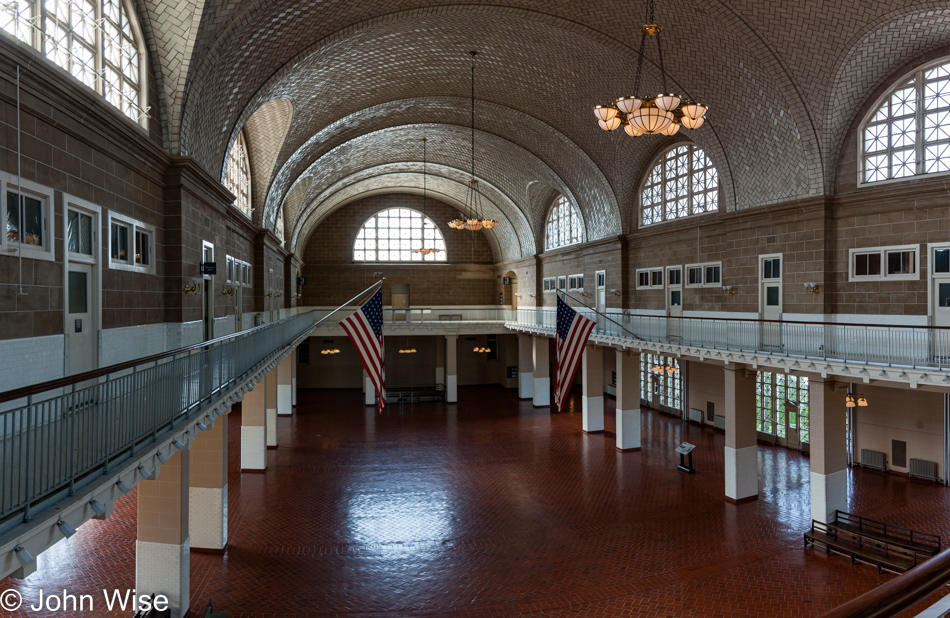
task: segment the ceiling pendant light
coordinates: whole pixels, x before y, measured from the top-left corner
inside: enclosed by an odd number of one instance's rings
[[[420,247],[411,249],[411,253],[421,254],[424,258],[429,255],[438,253],[440,250],[433,247],[426,247],[426,239],[425,237],[426,225],[429,220],[427,216],[427,151],[426,153],[427,138],[423,137],[423,179],[424,183],[423,202],[423,210],[422,233],[423,238],[419,241]],[[434,245],[435,239],[434,235],[430,242]]]
[[[643,62],[647,37],[655,37],[664,93],[659,94],[654,97],[635,95],[618,98],[613,105],[599,105],[594,107],[594,113],[600,127],[606,131],[612,131],[622,126],[629,136],[634,137],[644,134],[663,134],[669,136],[676,134],[682,126],[688,129],[697,129],[704,124],[704,117],[709,108],[705,105],[686,100],[680,95],[668,92],[660,38],[662,27],[655,22],[655,0],[646,0],[646,22],[641,28],[641,41],[635,86],[634,91],[639,91],[642,76]]]
[[[466,201],[467,218],[454,220],[449,223],[450,227],[461,230],[476,231],[484,229],[491,229],[497,226],[497,220],[482,216],[481,196],[475,173],[475,59],[477,55],[477,51],[471,51],[472,60],[471,77],[471,177],[469,189]]]

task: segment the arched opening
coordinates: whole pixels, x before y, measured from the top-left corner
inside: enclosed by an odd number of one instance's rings
[[[518,305],[517,281],[517,277],[514,271],[508,271],[503,277],[503,289],[502,304],[507,306],[510,305],[512,310],[516,310]]]

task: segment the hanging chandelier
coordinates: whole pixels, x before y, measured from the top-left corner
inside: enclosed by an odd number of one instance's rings
[[[423,231],[422,229],[423,238],[421,242],[422,247],[411,249],[411,253],[417,253],[423,256],[437,253],[441,250],[425,247],[425,225],[428,220],[427,215],[427,154],[426,152],[427,138],[423,137],[423,179],[424,183],[423,202]],[[401,349],[399,353],[404,353]]]
[[[613,105],[598,105],[593,108],[600,127],[606,131],[612,131],[622,126],[629,136],[636,137],[645,134],[660,134],[671,136],[677,133],[681,126],[691,129],[698,129],[705,121],[705,115],[708,110],[706,105],[690,101],[677,94],[659,94],[652,97],[639,95],[646,41],[647,37],[655,37],[664,93],[668,91],[660,38],[662,27],[655,22],[655,11],[654,0],[647,0],[647,8],[646,23],[640,29],[642,33],[634,95],[618,98]]]
[[[497,226],[497,221],[482,216],[481,196],[475,174],[475,65],[476,51],[471,51],[472,60],[471,77],[471,176],[470,185],[466,201],[467,218],[461,218],[450,221],[448,225],[453,229],[475,231],[483,229],[491,229]]]
[[[657,374],[668,373],[672,374],[677,372],[678,368],[672,365],[668,364],[664,362],[664,364],[656,364],[652,367],[652,371]]]

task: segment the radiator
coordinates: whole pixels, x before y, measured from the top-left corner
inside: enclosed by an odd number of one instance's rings
[[[703,415],[704,417],[703,411],[693,408],[689,408],[689,420],[693,422],[699,423],[703,423]]]
[[[886,471],[885,454],[880,452],[865,449],[861,449],[861,463],[862,467],[876,468],[882,471]]]
[[[939,481],[937,474],[937,463],[910,458],[909,476],[923,478],[935,481]]]
[[[725,416],[715,415],[714,418],[714,427],[718,429],[725,431]]]

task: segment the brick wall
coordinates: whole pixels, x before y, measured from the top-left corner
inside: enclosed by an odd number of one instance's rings
[[[583,298],[578,292],[568,291],[573,295],[592,307],[596,307],[596,271],[605,271],[606,285],[607,292],[605,298],[607,308],[620,308],[622,296],[614,296],[609,293],[610,288],[623,292],[624,287],[623,274],[622,239],[613,238],[572,248],[565,248],[544,253],[540,257],[540,268],[539,279],[584,274],[584,289],[588,296]],[[556,307],[556,294],[541,292],[542,306]]]
[[[485,305],[498,303],[495,270],[490,246],[483,232],[458,231],[448,227],[447,222],[459,215],[456,210],[443,203],[429,199],[427,213],[440,229],[446,241],[447,262],[413,264],[401,263],[353,263],[353,246],[358,231],[370,216],[385,208],[406,207],[422,211],[422,196],[407,194],[388,194],[364,198],[337,210],[318,226],[308,240],[303,253],[303,273],[308,283],[303,289],[303,305],[340,305],[374,282],[373,272],[382,272],[387,279],[383,288],[384,304],[391,303],[391,289],[394,284],[408,284],[410,288],[410,303],[415,306],[430,305]]]

